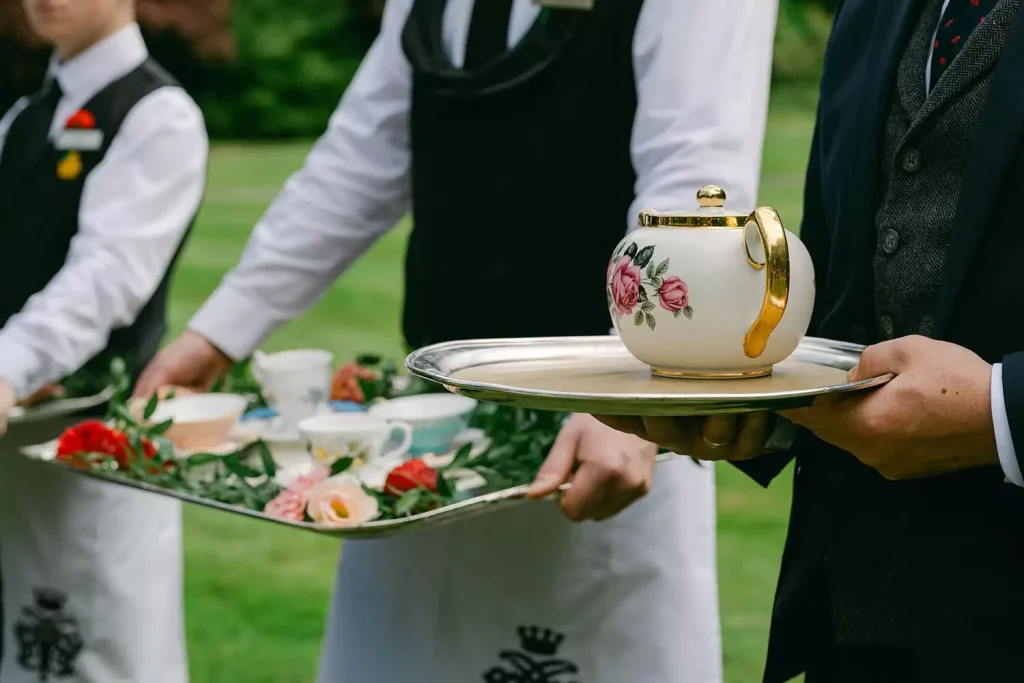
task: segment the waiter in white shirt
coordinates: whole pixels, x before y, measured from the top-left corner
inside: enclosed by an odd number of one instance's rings
[[[0,416],[45,385],[73,373],[90,360],[121,356],[137,371],[153,357],[164,334],[168,273],[201,201],[209,146],[201,113],[185,92],[150,59],[134,16],[134,0],[24,0],[25,10],[33,28],[56,47],[46,84],[38,94],[20,101],[0,121]],[[181,588],[181,517],[178,503],[34,465],[14,453],[20,445],[56,436],[63,424],[14,425],[0,441],[0,679],[5,683],[70,680],[80,683],[184,683],[188,680]]]
[[[207,386],[235,360],[245,357],[276,327],[304,312],[346,268],[413,207],[415,223],[406,260],[404,334],[411,347],[456,338],[608,333],[609,320],[601,285],[611,251],[642,208],[679,209],[707,182],[723,185],[740,206],[756,202],[777,3],[770,0],[560,0],[576,8],[546,8],[525,0],[390,0],[379,35],[320,141],[256,228],[242,259],[179,339],[161,354],[139,382],[140,394],[167,384]],[[321,683],[501,681],[713,683],[722,680],[715,555],[714,470],[681,460],[661,466],[651,496],[603,525],[573,525],[551,505],[535,504],[423,533],[346,545],[321,661]],[[573,416],[562,433],[532,492],[539,497],[571,478],[574,487],[559,503],[572,520],[608,519],[648,491],[656,449],[645,442],[620,438],[588,416]]]

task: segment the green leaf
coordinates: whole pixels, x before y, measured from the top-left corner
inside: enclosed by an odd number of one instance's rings
[[[646,321],[647,326],[652,330],[654,330],[656,326],[656,321],[654,317],[649,313],[645,313]]]
[[[656,290],[660,290],[663,283],[663,279],[657,276],[653,276],[655,277],[650,278],[651,284]]]
[[[394,508],[396,516],[407,516],[412,510],[420,501],[424,494],[424,489],[419,488],[406,491],[397,501]]]
[[[378,355],[369,354],[365,355],[361,355],[356,358],[356,364],[367,367],[375,367],[381,364],[382,358]]]
[[[641,310],[645,312],[649,312],[655,309],[655,304],[648,301],[641,304]]]
[[[472,456],[473,447],[473,443],[468,443],[461,446],[454,456],[452,462],[445,469],[461,468],[468,464]]]
[[[438,471],[436,481],[437,494],[440,496],[444,504],[447,504],[448,500],[452,498],[453,494],[453,489],[451,484],[444,475],[444,471]]]
[[[634,324],[637,326],[643,324],[644,318],[644,312],[638,309],[634,316]]]
[[[350,468],[353,463],[353,458],[349,457],[341,458],[333,463],[330,468],[330,476],[336,476],[345,472]]]
[[[644,286],[640,285],[638,289],[639,295],[639,301],[644,302],[649,300],[648,294]]]
[[[165,421],[149,427],[146,430],[147,435],[151,437],[156,437],[161,436],[167,432],[173,425],[173,420],[169,419]]]
[[[672,313],[675,318],[678,318],[681,312],[681,310],[680,310],[676,309],[678,310],[673,310]]]
[[[692,319],[693,315],[693,310],[690,306],[686,306],[683,310],[682,308],[683,313],[687,318],[688,319]]]
[[[622,253],[624,248],[626,244],[625,239],[618,244],[613,256],[616,261]]]
[[[143,417],[147,422],[155,412],[159,403],[159,397],[155,392],[150,398],[144,410]]]
[[[277,471],[277,465],[267,444],[264,441],[260,440],[256,442],[256,447],[260,457],[266,475],[270,478],[276,477]]]
[[[637,255],[638,248],[636,242],[631,242],[624,252],[624,256],[632,258]]]
[[[655,267],[653,262],[648,262],[646,269],[646,276],[649,278],[653,278],[655,275]]]
[[[649,246],[645,247],[638,252],[633,260],[634,264],[641,268],[646,267],[653,257],[655,246],[650,244]]]
[[[181,461],[181,465],[187,469],[191,469],[222,460],[224,456],[210,453],[196,453]]]
[[[669,259],[665,259],[658,265],[655,271],[655,275],[658,276],[662,275],[668,270],[669,266]]]

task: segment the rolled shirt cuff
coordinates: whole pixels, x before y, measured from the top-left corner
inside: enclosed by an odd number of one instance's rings
[[[1007,482],[1024,488],[1024,478],[1015,450],[1006,409],[1002,378],[1002,364],[997,363],[992,368],[990,394],[992,418],[999,460]]]
[[[268,306],[250,298],[243,293],[229,287],[221,286],[205,303],[188,324],[188,328],[204,337],[236,362],[248,357],[280,322],[268,316]]]

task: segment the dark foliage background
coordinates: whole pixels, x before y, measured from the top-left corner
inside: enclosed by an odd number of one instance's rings
[[[378,30],[383,0],[139,0],[139,19],[154,57],[178,78],[203,108],[211,136],[216,138],[245,139],[307,137],[318,135]],[[815,86],[836,0],[781,0],[773,77],[777,85],[811,89]],[[44,75],[49,52],[30,32],[22,14],[21,0],[0,0],[0,110],[4,110],[19,96],[37,89]]]

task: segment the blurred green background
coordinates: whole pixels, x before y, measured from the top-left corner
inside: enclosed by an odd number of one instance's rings
[[[239,256],[249,232],[290,173],[298,169],[376,33],[381,2],[373,0],[140,0],[140,15],[155,55],[187,86],[203,107],[215,143],[211,160],[206,201],[174,281],[171,333],[177,333]],[[341,546],[331,540],[189,507],[186,511],[186,613],[193,683],[312,683],[330,591]],[[790,488],[787,475],[766,492],[727,465],[718,468],[719,566],[726,683],[759,682],[767,641],[768,623],[787,520]],[[816,88],[833,1],[783,0],[776,42],[773,97],[765,149],[760,201],[777,208],[789,228],[797,230],[801,216],[803,174],[809,148]],[[273,335],[267,348],[325,347],[343,360],[369,350],[402,357],[399,329],[404,242],[409,226],[401,224],[334,285],[312,312]],[[29,37],[19,15],[21,0],[0,0],[0,108],[38,86],[47,52]]]

